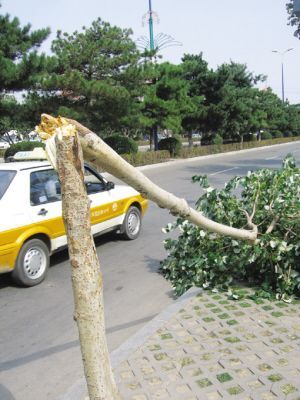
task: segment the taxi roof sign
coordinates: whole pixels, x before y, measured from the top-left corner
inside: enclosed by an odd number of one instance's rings
[[[14,161],[21,161],[40,160],[47,160],[47,158],[46,153],[44,149],[40,147],[36,147],[31,151],[20,151],[16,153],[15,154],[13,157]]]

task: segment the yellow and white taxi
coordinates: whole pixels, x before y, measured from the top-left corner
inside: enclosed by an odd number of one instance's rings
[[[0,273],[10,272],[15,282],[24,286],[33,286],[39,283],[45,278],[49,264],[50,255],[66,246],[67,242],[62,216],[62,209],[60,185],[56,172],[48,162],[42,161],[19,162],[5,163],[0,164]],[[137,238],[140,232],[142,217],[148,205],[147,200],[131,187],[118,185],[108,181],[88,165],[85,165],[85,185],[91,204],[90,212],[92,231],[94,235],[101,234],[111,230],[116,230],[125,238],[131,240]]]

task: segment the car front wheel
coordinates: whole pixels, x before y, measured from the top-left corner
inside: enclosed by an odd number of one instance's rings
[[[38,239],[32,239],[26,242],[25,242],[20,251],[17,259],[15,268],[12,272],[12,277],[15,282],[24,286],[34,286],[38,284],[43,281],[46,275],[50,260],[49,254],[49,250],[47,246],[42,240]]]
[[[121,232],[123,237],[128,240],[133,240],[137,238],[140,232],[141,228],[141,213],[139,209],[135,206],[131,206],[128,210],[125,217],[122,228]]]

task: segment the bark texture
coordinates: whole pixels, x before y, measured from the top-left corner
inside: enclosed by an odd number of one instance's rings
[[[55,138],[56,143],[57,169],[61,183],[63,217],[67,234],[70,259],[72,270],[72,280],[75,308],[74,318],[78,326],[81,350],[88,390],[90,400],[115,400],[120,399],[112,372],[106,340],[105,331],[103,296],[103,285],[99,262],[91,233],[90,220],[90,204],[85,189],[83,175],[83,160],[80,142],[77,135]]]
[[[239,229],[212,221],[199,212],[189,207],[185,199],[181,199],[162,189],[155,184],[139,171],[128,163],[108,146],[105,142],[94,133],[76,121],[68,119],[69,124],[74,125],[79,135],[85,160],[89,161],[100,167],[133,187],[145,197],[155,202],[159,207],[169,209],[171,214],[182,217],[202,228],[220,234],[247,241],[254,242],[257,237],[257,227],[253,224],[249,228],[252,230]]]

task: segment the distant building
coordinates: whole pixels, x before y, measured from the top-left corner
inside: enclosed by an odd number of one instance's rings
[[[294,0],[294,13],[298,16],[296,17],[300,17],[300,0]]]

